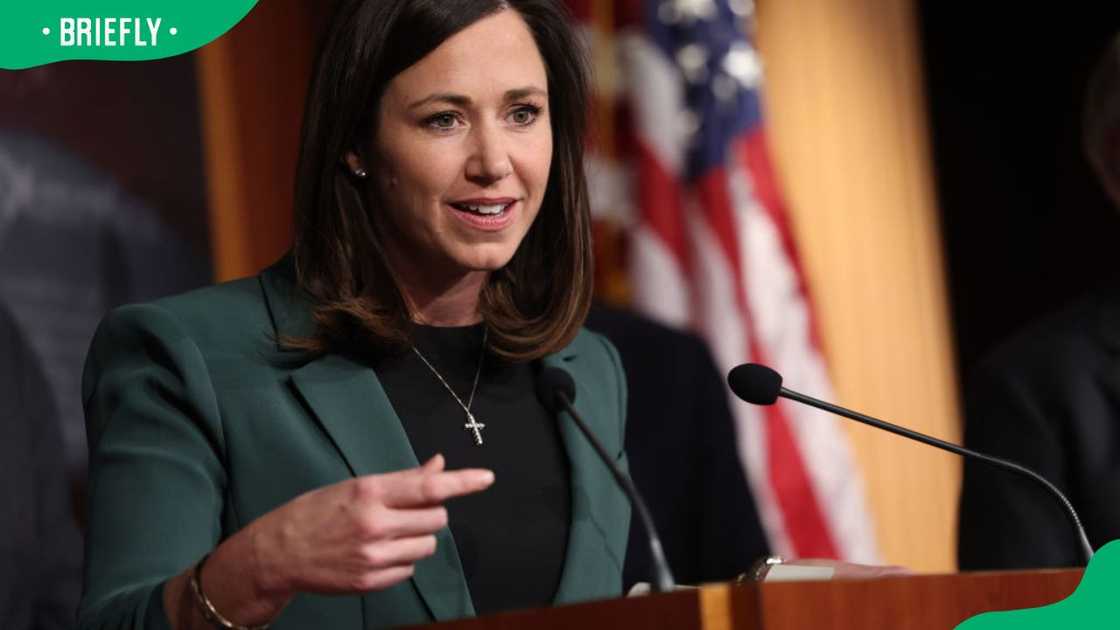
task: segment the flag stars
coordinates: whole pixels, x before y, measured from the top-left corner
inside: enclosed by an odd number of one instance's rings
[[[715,16],[717,8],[714,0],[674,0],[674,4],[679,14],[683,16],[686,20],[692,21],[709,19]]]
[[[722,70],[745,88],[754,88],[760,84],[762,76],[761,62],[756,52],[750,46],[743,43],[736,43],[728,52],[722,61]]]
[[[740,86],[736,80],[724,74],[720,74],[711,81],[711,88],[716,97],[721,103],[726,104],[734,102],[738,97]]]
[[[700,44],[692,43],[679,48],[676,54],[676,60],[687,80],[692,83],[700,83],[707,79],[709,54],[706,48]]]
[[[688,24],[713,18],[717,13],[717,7],[714,0],[666,0],[658,6],[658,17],[664,23],[672,25],[681,23]]]
[[[755,8],[753,0],[729,0],[729,7],[736,16],[742,18],[753,16]]]
[[[679,114],[678,118],[682,135],[691,144],[695,144],[697,134],[700,132],[702,124],[700,116],[694,111],[690,109],[684,109]]]

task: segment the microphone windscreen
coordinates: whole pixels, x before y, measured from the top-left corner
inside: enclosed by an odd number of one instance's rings
[[[757,364],[747,363],[735,367],[728,374],[727,381],[730,388],[738,397],[747,402],[758,405],[769,405],[775,403],[781,391],[782,379],[780,374],[769,367]]]
[[[569,402],[574,402],[576,393],[575,384],[570,374],[565,370],[554,367],[544,367],[537,376],[536,385],[537,396],[544,406],[553,413],[557,413],[564,407],[559,403],[557,394],[565,394]]]

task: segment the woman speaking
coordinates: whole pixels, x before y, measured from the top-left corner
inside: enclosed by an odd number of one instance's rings
[[[368,628],[429,622],[511,609],[619,595],[630,509],[607,470],[573,427],[552,417],[534,396],[535,375],[544,365],[566,369],[577,383],[576,407],[621,462],[626,393],[616,352],[604,339],[580,329],[590,301],[589,213],[581,160],[586,94],[584,64],[564,13],[553,0],[354,0],[341,2],[319,54],[306,107],[296,185],[296,239],[291,254],[258,276],[112,312],[97,331],[87,362],[83,390],[91,446],[90,505],[85,592],[79,614],[81,628]]]

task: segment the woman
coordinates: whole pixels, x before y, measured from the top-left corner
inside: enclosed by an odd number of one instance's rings
[[[613,596],[619,593],[630,509],[603,466],[569,423],[553,420],[533,397],[533,374],[543,364],[567,369],[577,384],[576,404],[621,462],[625,390],[616,353],[602,338],[580,330],[590,296],[589,218],[581,162],[586,85],[576,42],[555,2],[548,0],[373,0],[342,2],[319,56],[306,110],[297,187],[297,235],[293,254],[259,276],[115,312],[100,326],[87,361],[84,392],[92,451],[86,589],[79,616],[81,628],[189,628],[193,627],[362,628],[421,623],[505,609]]]

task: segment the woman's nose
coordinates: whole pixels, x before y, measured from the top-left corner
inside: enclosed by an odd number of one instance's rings
[[[475,127],[472,154],[467,164],[466,175],[469,180],[485,184],[489,184],[502,179],[512,173],[512,165],[506,139],[501,130],[492,125]]]

